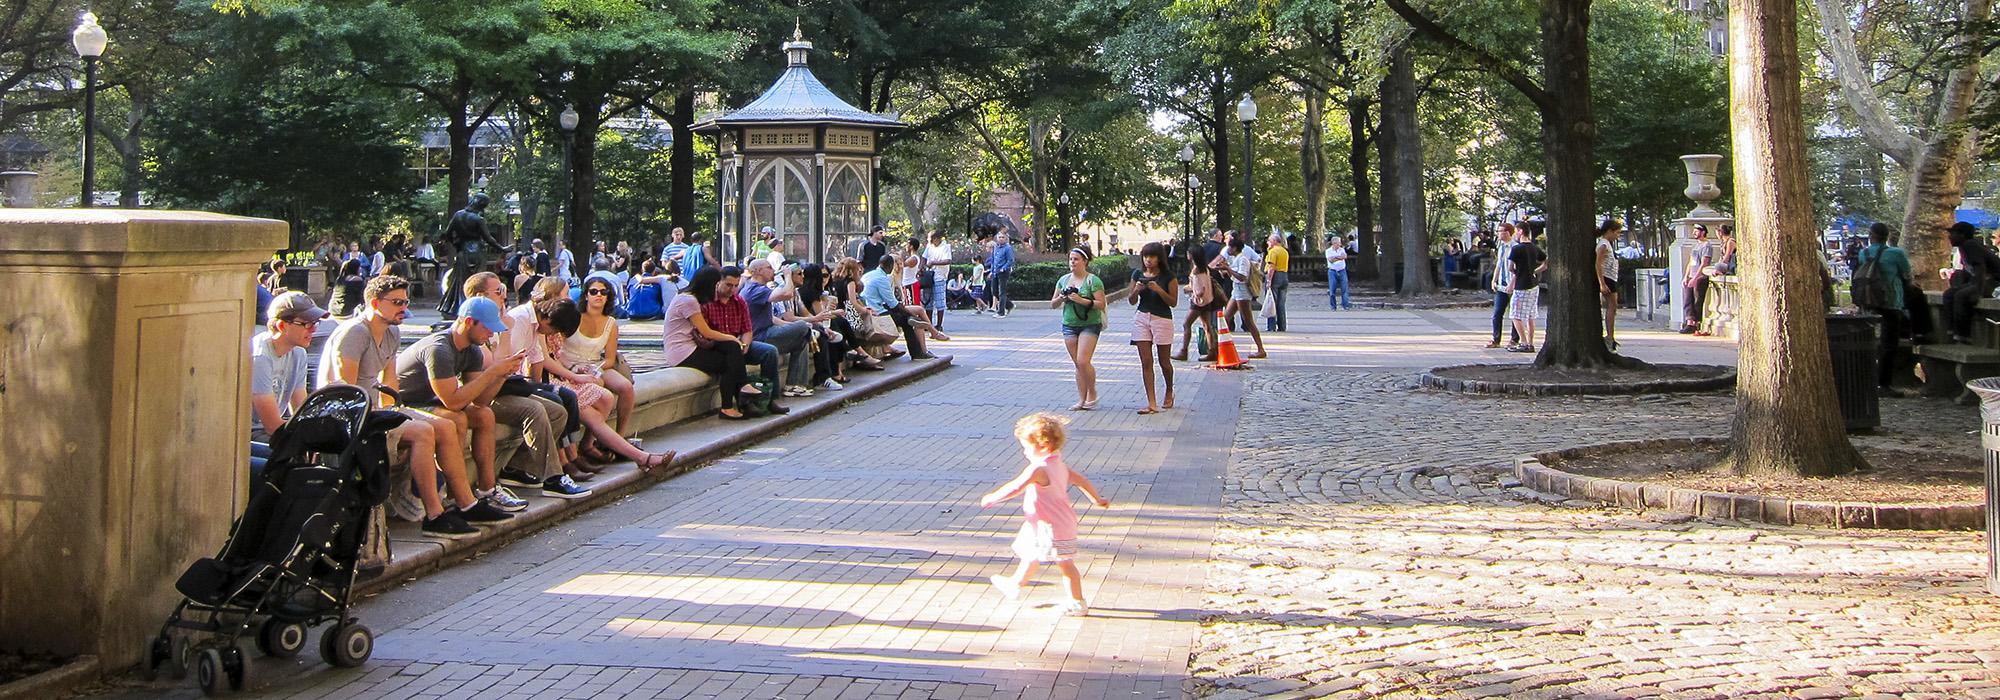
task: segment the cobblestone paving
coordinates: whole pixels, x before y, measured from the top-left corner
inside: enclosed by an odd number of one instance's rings
[[[1206,599],[1205,628],[1190,665],[1195,696],[1235,697],[2000,697],[2000,604],[1983,590],[1984,540],[1978,533],[1901,533],[1768,527],[1660,517],[1550,498],[1503,485],[1512,457],[1528,452],[1635,438],[1724,434],[1731,405],[1729,396],[1536,398],[1458,396],[1418,389],[1413,370],[1384,359],[1368,370],[1292,370],[1270,361],[1247,380]],[[1883,408],[1889,424],[1869,442],[1977,452],[1975,412],[1933,401],[1891,399]],[[1492,361],[1469,349],[1458,362]],[[1478,334],[1457,334],[1469,348]]]

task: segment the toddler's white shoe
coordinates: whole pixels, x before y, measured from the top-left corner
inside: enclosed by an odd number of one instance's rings
[[[1065,604],[1062,609],[1063,614],[1067,616],[1074,616],[1079,617],[1088,616],[1089,610],[1087,603],[1079,599],[1072,599]]]
[[[1010,578],[1002,575],[992,575],[990,580],[994,587],[1000,591],[1007,599],[1012,600],[1017,599],[1020,592],[1019,585]]]

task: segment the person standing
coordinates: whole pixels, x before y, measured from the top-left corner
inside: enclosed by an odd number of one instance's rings
[[[1265,288],[1269,290],[1269,295],[1273,305],[1272,314],[1267,317],[1267,332],[1286,332],[1285,296],[1289,285],[1289,252],[1282,234],[1274,233],[1267,240]]]
[[[1142,380],[1148,405],[1136,413],[1141,415],[1155,414],[1162,408],[1172,408],[1174,404],[1174,389],[1171,353],[1174,333],[1172,311],[1178,301],[1179,287],[1167,264],[1166,247],[1158,241],[1144,244],[1139,254],[1142,269],[1132,271],[1133,292],[1127,299],[1138,309],[1134,315],[1131,338],[1141,360]],[[1164,402],[1156,401],[1155,386],[1152,368],[1156,355],[1164,385]]]
[[[1708,287],[1707,270],[1713,259],[1713,246],[1707,239],[1708,231],[1706,225],[1696,224],[1693,231],[1694,242],[1683,273],[1684,285],[1686,292],[1683,305],[1684,319],[1680,334],[1695,334],[1702,331],[1703,310]]]
[[[1333,310],[1352,310],[1351,300],[1349,294],[1349,277],[1347,267],[1348,252],[1341,236],[1334,235],[1325,252],[1328,273],[1329,307]]]
[[[929,243],[922,251],[922,256],[930,273],[930,277],[926,282],[924,297],[926,307],[930,310],[932,323],[940,331],[944,330],[943,326],[945,313],[949,307],[946,291],[953,254],[951,246],[946,242],[941,231],[934,231],[929,234]]]
[[[1873,272],[1881,286],[1883,305],[1868,307],[1882,318],[1879,339],[1878,387],[1886,390],[1891,388],[1894,371],[1900,364],[1900,340],[1904,333],[1904,289],[1911,285],[1912,272],[1906,253],[1900,248],[1890,244],[1890,231],[1886,224],[1877,222],[1871,225],[1869,233],[1870,245],[1858,253],[1857,275],[1868,270],[1870,262],[1875,265]]]
[[[1171,358],[1175,360],[1184,361],[1188,360],[1188,346],[1194,336],[1193,327],[1198,323],[1205,329],[1209,338],[1213,339],[1216,334],[1215,312],[1225,304],[1226,300],[1216,298],[1213,280],[1220,275],[1210,268],[1206,247],[1200,245],[1187,247],[1190,269],[1186,286],[1190,300],[1190,312],[1182,322],[1182,337],[1180,349]],[[1211,346],[1201,346],[1196,348],[1199,362],[1209,362],[1213,360]]]
[[[1501,222],[1498,227],[1499,234],[1491,286],[1494,293],[1494,303],[1492,315],[1492,337],[1486,349],[1502,348],[1501,338],[1503,323],[1507,317],[1511,303],[1512,274],[1509,255],[1515,242],[1517,228],[1512,222]],[[1518,331],[1511,331],[1509,346],[1519,343]]]
[[[994,248],[988,262],[989,279],[988,284],[991,294],[996,318],[1005,318],[1013,305],[1007,288],[1016,261],[1008,233],[1000,233],[995,240]]]
[[[1623,230],[1622,222],[1614,218],[1607,218],[1597,229],[1598,238],[1595,252],[1598,275],[1598,288],[1604,323],[1604,337],[1608,349],[1614,352],[1619,348],[1614,335],[1619,306],[1618,282],[1619,260],[1611,243]]]
[[[1511,270],[1511,279],[1507,289],[1510,296],[1509,316],[1521,341],[1506,348],[1508,352],[1530,353],[1535,351],[1534,339],[1535,323],[1539,305],[1539,274],[1546,269],[1546,256],[1533,241],[1533,229],[1527,225],[1517,228],[1517,241],[1508,254],[1507,263]]]
[[[1079,401],[1070,410],[1093,411],[1098,404],[1092,357],[1106,320],[1107,300],[1104,283],[1087,269],[1092,255],[1086,247],[1078,246],[1069,252],[1069,272],[1057,281],[1057,290],[1050,300],[1050,307],[1063,310],[1062,331],[1066,348],[1073,362]]]
[[[872,270],[876,269],[882,256],[888,252],[885,241],[886,233],[882,226],[876,225],[871,230],[867,238],[861,245],[859,259],[864,270]]]

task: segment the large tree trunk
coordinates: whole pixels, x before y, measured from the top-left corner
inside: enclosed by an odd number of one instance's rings
[[[1729,12],[1730,119],[1739,228],[1738,251],[1741,306],[1757,312],[1740,315],[1737,401],[1725,467],[1738,474],[1828,476],[1851,471],[1865,464],[1846,436],[1835,393],[1820,291],[1821,283],[1801,106],[1796,6],[1792,0],[1731,0]]]
[[[128,90],[130,101],[123,131],[108,140],[120,158],[120,188],[119,207],[124,208],[138,208],[140,204],[140,191],[144,188],[145,176],[143,160],[143,128],[149,112],[150,102],[145,96]]]
[[[1354,236],[1357,248],[1362,254],[1351,256],[1349,267],[1352,278],[1356,280],[1374,280],[1378,275],[1376,261],[1373,255],[1376,245],[1374,230],[1376,222],[1374,200],[1370,172],[1369,142],[1367,137],[1368,125],[1369,100],[1353,96],[1352,90],[1346,103],[1350,137],[1349,158],[1349,176],[1354,198],[1356,228]]]
[[[1305,118],[1301,133],[1300,164],[1306,206],[1303,239],[1305,249],[1313,249],[1326,233],[1326,162],[1324,150],[1325,109],[1326,92],[1316,86],[1301,84],[1306,108]]]
[[[1967,122],[1978,96],[1979,61],[1972,57],[1950,71],[1943,89],[1936,97],[1937,113],[1927,137],[1918,151],[1907,189],[1901,246],[1909,254],[1913,270],[1930,270],[1945,267],[1949,260],[1949,244],[1943,231],[1957,221],[1956,210],[1963,199],[1965,185],[1976,152],[1977,130]],[[1961,13],[1966,26],[1982,26],[1991,18],[1991,0],[1964,0]],[[1978,50],[1979,36],[1971,30],[1958,31],[1951,51],[1970,54]],[[1945,282],[1935,275],[1916,275],[1921,285],[1940,289]]]
[[[1033,230],[1038,249],[1046,249],[1047,235],[1052,228],[1049,224],[1049,203],[1048,190],[1050,161],[1047,144],[1052,126],[1045,117],[1030,117],[1027,125],[1030,160],[1031,187],[1033,191]]]
[[[448,209],[454,213],[465,207],[469,199],[472,180],[471,144],[475,129],[470,125],[466,106],[462,103],[448,111],[446,129],[449,147],[448,180]]]
[[[575,106],[580,117],[572,141],[572,186],[569,193],[570,206],[567,213],[571,220],[568,245],[572,251],[594,251],[596,247],[592,243],[595,222],[594,195],[597,176],[594,159],[597,133],[601,125],[602,97],[576,100]]]
[[[1391,233],[1400,244],[1397,259],[1405,272],[1396,293],[1407,298],[1436,290],[1430,275],[1429,222],[1426,213],[1421,135],[1417,121],[1417,90],[1413,61],[1406,41],[1390,54],[1389,72],[1383,83],[1382,102],[1383,132],[1395,135],[1385,161],[1393,160],[1393,169],[1385,170],[1385,194],[1393,192],[1393,207],[1385,200],[1385,213],[1393,208],[1399,225]],[[1386,185],[1393,179],[1393,189]]]
[[[1595,171],[1591,162],[1596,132],[1590,97],[1589,32],[1590,0],[1543,0],[1541,32],[1544,58],[1542,84],[1547,87],[1547,100],[1540,106],[1541,136],[1547,172],[1546,250],[1550,268],[1542,280],[1549,307],[1545,336],[1535,363],[1541,367],[1594,367],[1628,364],[1610,353],[1604,341],[1594,253],[1595,207]]]
[[[693,230],[700,228],[696,218],[695,137],[690,127],[696,116],[695,91],[687,88],[676,95],[673,109],[667,119],[672,131],[673,142],[670,157],[671,192],[669,214],[673,226]],[[717,192],[718,198],[727,195]],[[711,230],[721,230],[717,226]]]
[[[1379,248],[1374,250],[1365,248],[1359,252],[1361,258],[1374,258],[1378,274],[1369,286],[1391,293],[1398,288],[1397,268],[1403,241],[1402,230],[1405,225],[1402,209],[1398,203],[1404,180],[1400,176],[1401,164],[1397,157],[1398,142],[1403,136],[1398,130],[1396,120],[1391,117],[1392,108],[1387,95],[1391,89],[1386,78],[1381,81],[1382,103],[1375,143],[1380,178],[1379,209],[1380,235],[1375,237]]]

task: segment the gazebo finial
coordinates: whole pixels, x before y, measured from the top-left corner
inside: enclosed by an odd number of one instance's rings
[[[782,48],[788,58],[788,65],[793,66],[807,66],[810,50],[814,47],[811,42],[804,40],[802,30],[802,18],[795,18],[795,31],[792,40],[783,44]]]
[[[802,28],[802,17],[795,17],[795,30],[793,38],[794,43],[803,41]]]

